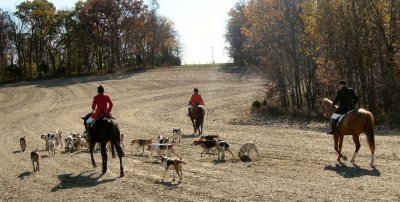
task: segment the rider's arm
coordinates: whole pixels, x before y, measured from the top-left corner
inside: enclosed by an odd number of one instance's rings
[[[334,107],[338,102],[339,104],[340,99],[340,95],[339,91],[338,91],[334,100],[332,104],[333,109]]]
[[[96,107],[96,97],[93,98],[92,107],[92,111],[94,111]]]
[[[109,106],[108,107],[107,112],[111,112],[113,105],[113,104],[109,96],[107,96],[107,101]]]

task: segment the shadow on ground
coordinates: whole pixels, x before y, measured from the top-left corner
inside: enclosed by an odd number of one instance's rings
[[[84,172],[80,174],[75,176],[71,174],[63,174],[58,176],[58,178],[60,182],[58,185],[51,189],[51,192],[56,192],[60,190],[67,189],[78,188],[93,187],[102,184],[110,182],[115,181],[115,179],[108,179],[100,180],[100,179],[102,175],[101,175],[97,177],[92,176],[96,173],[87,174],[87,172]]]
[[[30,176],[33,172],[27,171],[22,173],[17,177],[20,178],[21,180],[25,179],[25,178]]]
[[[351,164],[354,165],[350,167],[344,164],[344,163],[340,163],[333,166],[329,165],[324,167],[324,170],[334,171],[345,178],[352,178],[366,176],[374,176],[378,177],[381,176],[381,172],[377,169],[375,167],[371,168],[373,170],[370,170],[362,168],[355,164]]]

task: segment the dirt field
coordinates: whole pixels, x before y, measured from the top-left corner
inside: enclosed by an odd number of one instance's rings
[[[215,68],[179,68],[147,71],[143,73],[115,74],[115,75],[41,81],[0,86],[1,137],[0,190],[1,200],[30,201],[112,201],[300,201],[400,201],[400,138],[399,134],[378,132],[376,139],[376,169],[369,167],[369,151],[363,134],[361,149],[354,165],[345,160],[341,166],[335,162],[336,155],[333,149],[333,138],[325,133],[322,127],[290,125],[283,123],[262,125],[236,124],[249,122],[250,108],[252,101],[262,96],[262,79],[239,68]],[[65,153],[59,148],[53,158],[45,151],[44,141],[40,139],[40,135],[58,128],[64,131],[63,138],[72,131],[83,132],[83,126],[80,118],[90,111],[92,99],[99,84],[104,85],[106,92],[112,96],[114,104],[113,114],[119,120],[121,129],[125,136],[125,145],[126,159],[124,157],[125,177],[119,179],[119,166],[118,159],[109,159],[108,173],[100,177],[101,167],[92,168],[88,152],[84,151]],[[204,134],[218,134],[228,140],[235,155],[235,160],[227,153],[225,162],[217,162],[206,155],[200,158],[201,148],[190,145],[195,139],[189,118],[185,115],[187,103],[194,87],[198,87],[209,109],[206,119]],[[164,169],[146,151],[144,156],[137,155],[136,148],[129,145],[132,139],[141,137],[155,138],[159,135],[171,136],[173,127],[181,127],[185,138],[177,146],[176,150],[188,164],[183,167],[183,181],[170,183],[172,179],[172,170],[167,174],[164,184],[160,180]],[[258,162],[253,154],[253,162],[241,162],[236,158],[240,143],[256,140],[261,157]],[[39,147],[41,168],[40,172],[33,173],[29,155],[30,151]],[[354,148],[351,138],[347,136],[344,143],[344,154],[350,157]],[[26,136],[28,144],[26,152],[20,152],[19,141],[20,136]],[[94,155],[99,166],[102,159],[99,152]]]

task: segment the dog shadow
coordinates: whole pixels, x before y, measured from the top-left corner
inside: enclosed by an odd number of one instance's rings
[[[22,173],[17,177],[21,179],[20,180],[26,179],[25,178],[30,176],[33,172],[27,171]]]
[[[222,164],[227,162],[227,160],[223,159],[225,160],[221,160],[215,159],[213,161],[214,165],[218,164]]]
[[[365,176],[377,176],[377,177],[381,176],[381,172],[375,167],[372,167],[372,170],[365,169],[358,166],[357,164],[353,163],[351,164],[354,166],[348,166],[345,164],[341,162],[340,162],[334,166],[328,165],[324,167],[324,170],[334,171],[345,178],[353,178]]]
[[[181,182],[174,183],[171,181],[167,182],[159,180],[155,180],[155,184],[157,184],[165,186],[172,188],[177,188],[180,183],[181,185]]]
[[[240,158],[240,161],[245,162],[252,162],[253,161],[250,157],[246,155],[242,155]]]
[[[129,156],[137,157],[141,157],[143,158],[146,157],[147,158],[151,155],[147,154],[136,153],[134,154],[130,154]]]
[[[19,150],[11,152],[15,154],[19,153],[23,153],[23,151],[22,150]]]
[[[98,185],[115,181],[115,179],[108,179],[100,180],[100,179],[103,175],[97,176],[99,177],[94,177],[95,173],[93,173],[87,174],[87,171],[80,174],[74,176],[73,174],[66,174],[58,175],[58,180],[59,178],[60,183],[51,189],[51,192],[57,192],[57,191],[66,189],[83,188],[94,187]]]

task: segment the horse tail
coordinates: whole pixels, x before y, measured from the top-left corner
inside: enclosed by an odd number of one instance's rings
[[[375,150],[375,146],[374,129],[374,118],[372,114],[373,113],[367,112],[364,114],[366,115],[367,123],[365,130],[368,144],[370,149],[373,154]]]

